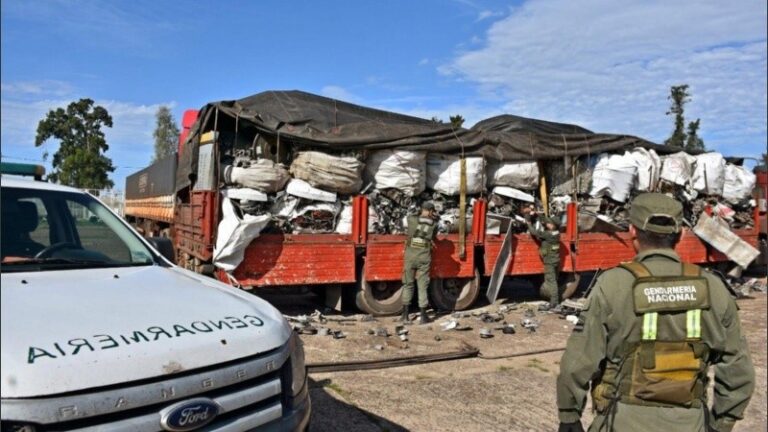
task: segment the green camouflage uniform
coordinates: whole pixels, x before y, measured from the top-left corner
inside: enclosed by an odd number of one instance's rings
[[[560,295],[558,283],[558,279],[560,267],[560,234],[559,230],[548,231],[544,229],[535,229],[533,225],[529,223],[529,233],[541,241],[539,252],[544,264],[544,284],[541,290],[541,295],[546,298],[549,298],[550,305],[554,306],[560,303]]]
[[[404,257],[402,300],[404,306],[410,305],[413,297],[414,283],[418,286],[418,304],[420,309],[427,308],[429,304],[427,291],[430,281],[430,276],[432,245],[437,233],[435,221],[430,218],[415,216],[409,216],[406,245]]]
[[[754,388],[754,370],[741,329],[736,301],[720,278],[691,264],[683,264],[673,249],[642,250],[632,262],[607,271],[598,278],[560,361],[560,373],[557,379],[557,403],[561,427],[579,422],[590,390],[596,416],[589,431],[709,431],[728,432],[743,415]],[[682,216],[682,204],[660,194],[641,194],[632,203],[630,218],[632,225],[646,231],[664,234],[679,233]],[[710,367],[714,369],[713,401],[707,401],[708,371]],[[660,216],[672,220],[674,225],[653,222]]]

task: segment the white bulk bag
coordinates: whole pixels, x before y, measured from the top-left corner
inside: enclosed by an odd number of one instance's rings
[[[365,173],[367,181],[373,181],[377,189],[395,188],[410,196],[416,196],[425,190],[426,152],[387,149],[372,152],[366,161]]]
[[[590,195],[594,197],[604,196],[608,196],[616,201],[625,202],[628,198],[634,184],[637,173],[637,167],[633,159],[628,154],[622,155],[615,154],[611,155],[607,154],[601,154],[593,173]]]
[[[659,179],[661,168],[661,160],[654,150],[648,150],[644,148],[638,147],[624,155],[630,157],[634,162],[637,167],[637,175],[635,185],[636,190],[643,192],[651,191],[655,186]]]
[[[376,227],[379,223],[379,217],[373,205],[369,203],[368,210],[368,233],[376,233]]]
[[[526,190],[534,189],[538,186],[539,178],[539,170],[537,162],[501,162],[489,164],[488,175],[490,186],[507,186]]]
[[[694,190],[709,195],[722,195],[725,181],[725,161],[723,157],[720,153],[712,152],[695,156],[696,163],[692,178],[692,186]]]
[[[732,203],[737,203],[751,196],[753,190],[756,182],[756,175],[743,167],[727,163],[725,171],[725,181],[722,196],[728,201]]]
[[[683,186],[690,182],[693,174],[693,167],[696,161],[696,158],[684,152],[679,152],[668,156],[663,159],[660,178],[671,183]]]
[[[344,203],[337,222],[334,232],[338,234],[351,234],[352,232],[353,212],[353,208],[351,204]]]
[[[213,253],[213,264],[217,267],[229,272],[233,271],[243,260],[245,250],[252,240],[258,237],[260,233],[269,222],[272,217],[268,214],[256,216],[244,213],[242,219],[238,216],[230,199],[225,197],[222,201],[222,219],[218,226],[217,237]]]
[[[290,172],[295,178],[304,180],[314,187],[342,194],[355,194],[359,192],[362,185],[362,175],[364,164],[355,158],[347,156],[337,156],[315,151],[304,151],[298,153],[290,167]]]
[[[250,166],[245,168],[230,166],[224,166],[222,172],[225,183],[230,184],[236,184],[244,187],[254,189],[266,193],[275,193],[283,188],[290,178],[288,171],[281,165],[273,162],[267,159],[260,159],[253,162]]]
[[[454,196],[460,194],[460,174],[461,176],[460,156],[429,153],[427,159],[427,176],[426,181],[427,187],[445,195],[449,195]],[[485,172],[485,160],[481,157],[466,157],[466,194],[477,194],[483,191]]]

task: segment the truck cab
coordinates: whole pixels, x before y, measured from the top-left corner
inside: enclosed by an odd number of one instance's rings
[[[222,431],[268,430],[305,430],[311,413],[302,343],[278,310],[255,296],[176,266],[96,198],[78,189],[2,174],[1,296],[2,340],[0,375],[2,431],[83,431],[87,430],[186,431],[200,429]]]

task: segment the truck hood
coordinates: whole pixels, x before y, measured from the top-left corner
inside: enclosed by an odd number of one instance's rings
[[[260,298],[183,269],[149,266],[143,267],[35,272],[34,273],[2,273],[1,315],[2,319],[0,367],[2,398],[16,398],[51,395],[163,376],[225,362],[272,350],[287,342],[291,331],[286,321],[276,309]]]

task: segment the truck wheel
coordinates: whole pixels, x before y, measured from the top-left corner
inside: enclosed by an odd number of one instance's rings
[[[401,298],[402,286],[400,281],[383,281],[369,282],[365,280],[364,271],[361,275],[359,289],[356,295],[356,304],[359,309],[374,316],[394,315],[400,312],[402,308]]]
[[[438,310],[451,311],[460,310],[464,310],[472,306],[479,295],[480,289],[480,273],[475,269],[475,277],[469,278],[433,279],[430,284],[430,294],[433,306]]]

